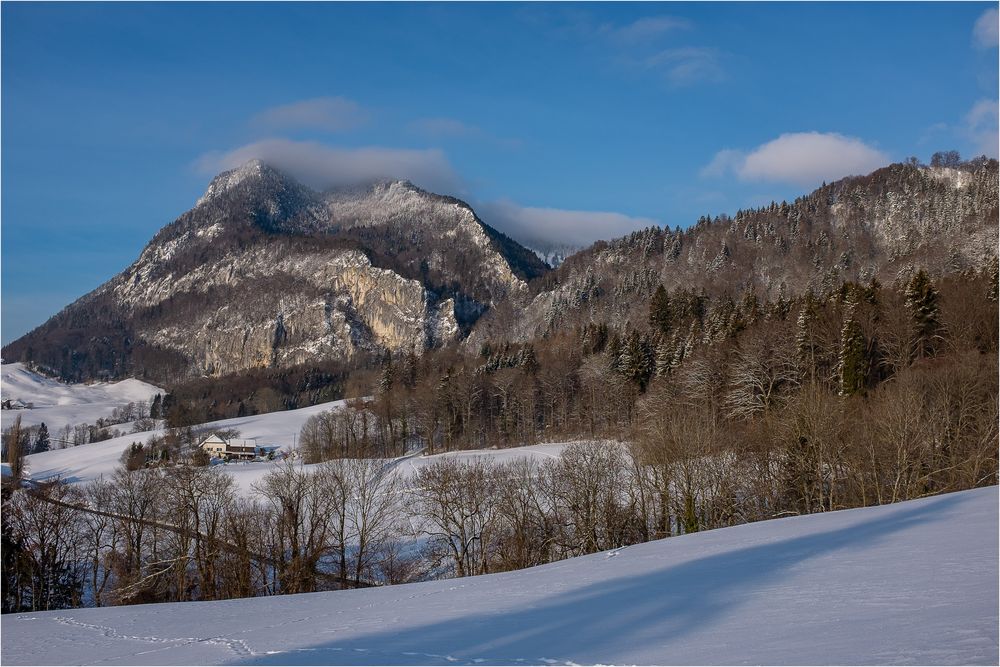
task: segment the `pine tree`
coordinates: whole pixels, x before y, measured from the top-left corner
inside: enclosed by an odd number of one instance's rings
[[[842,330],[841,352],[839,365],[841,385],[840,394],[845,395],[851,395],[859,393],[864,389],[866,376],[866,346],[863,331],[851,312]]]
[[[755,323],[759,318],[759,302],[756,293],[751,286],[748,286],[743,295],[742,299],[741,308],[744,320],[749,324]]]
[[[664,338],[660,338],[656,344],[655,355],[655,373],[657,377],[662,377],[668,374],[673,367],[674,361],[674,351],[675,345],[673,345]]]
[[[390,391],[393,385],[395,374],[395,370],[392,362],[391,353],[386,351],[382,359],[378,388],[379,392],[384,394]]]
[[[47,426],[43,421],[39,427],[36,438],[36,441],[33,449],[33,453],[37,453],[49,451],[50,447],[50,438]]]
[[[531,344],[520,350],[518,354],[518,366],[523,368],[530,373],[534,373],[538,371],[539,365],[535,353],[534,348]]]
[[[912,349],[914,354],[918,359],[933,355],[936,342],[940,338],[941,326],[939,320],[938,292],[925,271],[921,269],[912,278],[906,288],[906,305],[911,314],[913,331],[912,340]]]
[[[817,367],[816,358],[818,347],[815,334],[817,315],[816,299],[810,290],[806,295],[802,308],[797,321],[796,344],[800,366],[804,371],[803,375],[809,378],[811,383],[815,384]]]
[[[411,347],[405,358],[404,363],[402,377],[402,383],[406,388],[411,389],[416,385],[418,370],[418,359],[414,347]]]
[[[157,393],[154,398],[150,406],[150,419],[158,419],[162,418],[162,398],[161,394]]]
[[[606,349],[610,368],[616,371],[620,369],[622,351],[623,345],[620,337],[616,331],[611,337],[607,344]]]
[[[621,375],[638,386],[641,391],[645,390],[647,384],[655,369],[655,360],[651,345],[647,338],[633,330],[621,347],[617,369]]]
[[[650,302],[649,313],[649,323],[653,329],[664,336],[669,335],[672,323],[671,319],[670,302],[669,296],[667,291],[661,283],[657,288]]]

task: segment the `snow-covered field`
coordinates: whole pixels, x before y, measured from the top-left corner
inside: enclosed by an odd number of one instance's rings
[[[667,539],[511,573],[379,588],[220,602],[183,603],[10,615],[1,618],[3,664],[935,664],[998,664],[998,492],[992,487],[892,505],[776,520]]]
[[[114,409],[132,402],[151,401],[157,393],[163,393],[162,388],[134,379],[127,379],[119,382],[86,384],[65,384],[32,372],[19,362],[0,366],[0,394],[3,400],[18,400],[24,403],[33,403],[33,409],[13,410],[3,410],[0,417],[3,429],[7,429],[20,414],[23,425],[30,426],[45,423],[52,437],[56,437],[65,425],[73,426],[83,423],[95,423],[97,419],[110,417]]]
[[[145,400],[143,392],[159,393],[158,388],[133,380],[112,384],[82,385],[65,385],[32,373],[19,364],[3,365],[4,397],[9,388],[12,396],[25,396],[23,400],[36,402],[33,410],[4,411],[4,421],[21,413],[25,425],[46,420],[47,425],[59,422],[55,415],[71,419],[70,423],[95,422],[97,418],[109,415],[114,407],[136,400]],[[151,436],[160,435],[161,430],[126,435],[100,442],[53,450],[26,456],[28,477],[39,482],[57,477],[72,483],[85,483],[102,477],[109,478],[120,465],[121,453],[134,442],[145,443]],[[291,452],[303,425],[312,415],[344,405],[344,400],[299,409],[217,421],[197,426],[202,432],[235,428],[243,439],[255,439],[259,445],[278,445],[284,452]],[[498,462],[520,457],[543,459],[556,457],[566,444],[545,444],[513,449],[456,452],[429,457],[408,457],[395,466],[396,474],[408,476],[439,458],[454,458],[469,460],[486,457]],[[252,493],[252,485],[277,464],[272,462],[226,464],[223,470],[233,476],[243,494]]]
[[[145,443],[152,435],[160,435],[161,430],[119,436],[109,440],[35,454],[26,457],[29,478],[40,481],[58,476],[69,482],[86,482],[103,477],[110,477],[119,466],[121,453],[133,442]],[[197,426],[207,433],[214,429],[237,428],[242,439],[256,439],[259,445],[275,444],[290,450],[306,419],[318,413],[342,405],[344,401],[337,401],[295,410],[222,420]],[[267,463],[227,464],[225,470],[233,474],[239,483],[245,481],[248,488],[251,480],[261,476],[274,464]]]

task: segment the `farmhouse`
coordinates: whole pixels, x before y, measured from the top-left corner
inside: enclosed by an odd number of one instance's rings
[[[265,455],[268,448],[258,446],[251,441],[224,440],[217,434],[213,434],[200,443],[199,447],[212,457],[233,460],[252,460]]]

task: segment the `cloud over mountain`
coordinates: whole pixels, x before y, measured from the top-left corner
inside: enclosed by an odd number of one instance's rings
[[[867,173],[890,162],[889,156],[858,139],[835,133],[805,132],[784,134],[747,152],[731,149],[720,150],[701,171],[702,177],[720,177],[733,173],[742,181],[787,183],[802,186],[812,186],[846,176]]]
[[[476,208],[486,222],[512,237],[523,245],[542,252],[586,246],[598,240],[615,238],[658,223],[650,218],[630,216],[615,212],[570,210],[540,207],[525,207],[509,200],[501,200],[477,204]]]
[[[250,160],[256,158],[294,177],[313,188],[322,189],[332,187],[358,185],[380,179],[405,179],[434,192],[457,195],[462,189],[462,182],[443,152],[438,149],[409,149],[377,147],[346,148],[329,146],[317,142],[272,138],[255,142],[227,151],[216,151],[204,155],[195,163],[201,172],[214,173],[238,167]]]

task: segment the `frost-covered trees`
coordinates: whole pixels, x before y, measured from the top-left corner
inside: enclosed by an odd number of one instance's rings
[[[840,393],[844,395],[852,395],[860,392],[865,388],[867,370],[866,345],[863,332],[859,323],[851,314],[845,322],[841,334],[841,348],[839,366]]]
[[[907,285],[905,293],[907,307],[910,312],[912,320],[912,344],[913,355],[919,359],[933,355],[941,336],[941,326],[939,320],[938,294],[934,285],[925,271],[921,268],[911,279]]]
[[[37,453],[49,451],[50,447],[50,438],[48,429],[45,423],[43,421],[39,426],[35,437],[35,441],[32,453]]]
[[[666,290],[662,284],[657,287],[650,302],[649,313],[649,323],[654,330],[663,336],[668,336],[671,332],[672,319],[670,299]]]

